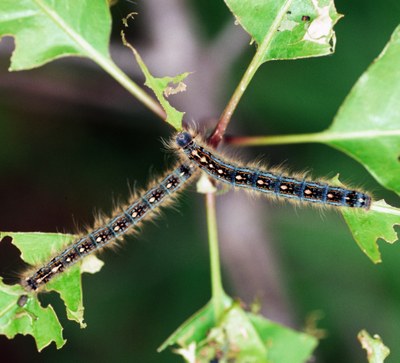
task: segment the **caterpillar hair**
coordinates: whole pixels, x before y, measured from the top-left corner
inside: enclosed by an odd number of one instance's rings
[[[116,214],[107,222],[102,226],[79,238],[72,244],[45,264],[38,268],[31,269],[24,274],[21,280],[21,284],[29,291],[36,291],[42,287],[53,278],[86,256],[104,247],[109,246],[111,242],[120,238],[128,232],[132,231],[132,227],[136,226],[145,219],[153,215],[157,208],[171,200],[176,194],[192,176],[198,169],[192,162],[181,164],[170,173],[157,183],[153,183],[153,186],[136,198],[121,212]]]
[[[290,201],[309,202],[315,205],[323,205],[341,207],[359,208],[368,210],[371,204],[371,197],[363,192],[347,188],[329,185],[328,183],[289,176],[282,173],[255,168],[239,166],[226,160],[210,151],[189,132],[184,131],[177,134],[175,140],[176,145],[180,148],[190,161],[194,163],[211,177],[217,180],[231,185],[235,187],[245,188],[270,195],[285,198]]]

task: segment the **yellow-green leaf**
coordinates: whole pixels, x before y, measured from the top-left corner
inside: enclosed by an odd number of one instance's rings
[[[383,343],[379,335],[374,335],[372,338],[366,330],[361,330],[358,335],[358,339],[363,347],[367,352],[367,358],[369,363],[384,363],[385,358],[390,354],[390,350]]]

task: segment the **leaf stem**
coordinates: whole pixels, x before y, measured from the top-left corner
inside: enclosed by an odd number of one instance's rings
[[[127,76],[113,61],[102,56],[97,57],[94,55],[92,55],[92,59],[118,82],[130,93],[153,112],[158,116],[164,120],[166,119],[166,114],[158,102],[150,96],[140,87]]]
[[[80,34],[78,33],[67,23],[43,0],[34,0],[37,6],[39,6],[54,22],[66,34],[81,48],[83,54],[90,58],[108,73],[130,93],[157,115],[163,119],[166,120],[166,115],[159,103],[150,96],[140,87],[129,78],[112,60],[109,56],[101,53]]]
[[[206,193],[206,205],[207,215],[208,233],[209,241],[211,273],[212,295],[212,302],[214,306],[215,318],[217,320],[221,317],[224,310],[224,301],[225,293],[222,286],[220,262],[219,253],[217,224],[216,213],[215,193]]]
[[[389,214],[393,215],[400,216],[400,209],[389,205],[379,205],[375,203],[374,205],[374,202],[371,206],[370,210],[373,211],[379,212],[380,213]]]
[[[254,136],[256,137],[248,136],[241,136],[237,137],[233,136],[229,136],[225,137],[225,142],[232,145],[241,146],[256,146],[269,145],[292,144],[312,142],[320,142],[324,139],[325,133],[320,131],[319,133],[299,134],[286,135],[266,136]]]
[[[209,139],[209,144],[215,147],[221,142],[227,127],[236,108],[247,87],[258,69],[264,60],[264,57],[270,45],[274,35],[281,23],[293,0],[286,0],[280,11],[277,15],[262,42],[258,47],[254,56],[232,96],[226,107],[221,115],[218,123]]]
[[[368,130],[345,132],[335,132],[327,130],[321,132],[313,133],[284,135],[268,136],[246,137],[239,137],[229,136],[225,137],[225,141],[230,144],[240,146],[252,146],[271,145],[292,144],[312,142],[317,143],[325,143],[344,140],[367,139],[380,138],[380,137],[400,135],[400,130]]]

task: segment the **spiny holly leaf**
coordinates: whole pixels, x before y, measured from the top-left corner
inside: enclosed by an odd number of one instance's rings
[[[160,78],[154,77],[150,72],[140,55],[134,47],[126,41],[123,32],[122,37],[124,45],[131,49],[136,59],[136,60],[144,75],[146,80],[144,84],[153,91],[167,115],[166,121],[177,130],[182,129],[182,120],[185,113],[177,110],[173,107],[170,104],[166,99],[169,95],[186,90],[186,88],[182,82],[190,73],[189,71],[173,77],[168,76]],[[176,85],[176,88],[171,86]]]
[[[364,165],[379,183],[387,188],[400,194],[400,109],[399,105],[400,95],[400,39],[400,25],[394,32],[389,42],[380,55],[369,68],[360,78],[342,105],[332,125],[326,132],[322,140],[346,153]]]
[[[343,208],[341,211],[344,218],[352,233],[354,238],[361,249],[375,264],[381,262],[381,256],[377,242],[378,239],[382,239],[389,243],[395,243],[398,239],[397,234],[393,227],[396,225],[400,225],[400,209],[395,208],[387,204],[384,200],[381,200],[373,203],[369,211],[356,210],[352,210],[349,208]]]
[[[32,335],[35,339],[38,351],[40,351],[54,341],[58,349],[62,347],[66,342],[62,336],[62,328],[52,307],[50,306],[43,308],[35,296],[31,295],[26,295],[26,291],[19,285],[5,285],[0,277],[0,333],[11,339],[17,334]],[[27,296],[27,301],[23,304],[25,297],[22,296]]]
[[[214,311],[212,301],[208,304],[180,327],[159,349],[160,352],[169,345],[177,344],[180,348],[175,351],[184,357],[187,362],[208,363],[217,359],[221,361],[234,361],[238,363],[252,362],[263,363],[305,363],[310,356],[317,343],[316,339],[303,333],[299,333],[275,323],[269,321],[260,316],[246,312],[236,303],[232,303],[231,299],[226,297],[226,307],[221,319],[216,322],[214,318]]]
[[[96,273],[104,263],[94,256],[88,256],[81,262],[66,270],[60,275],[51,280],[46,286],[47,291],[55,291],[59,293],[66,307],[67,315],[68,319],[73,320],[79,323],[81,327],[85,327],[83,320],[83,311],[81,277],[82,272]],[[13,238],[12,243],[21,250],[21,259],[32,265],[38,266],[49,261],[57,252],[61,252],[66,246],[71,244],[77,236],[54,233],[26,233],[0,232],[0,240],[7,236]],[[57,336],[59,323],[50,305],[45,311],[47,315],[51,311],[57,324],[53,323],[54,328],[49,336],[46,335],[47,343],[43,345],[41,336],[42,332],[36,329],[33,325],[29,331],[33,336],[37,342],[38,348],[42,348],[50,343],[49,338],[57,342],[57,346],[60,347]],[[17,289],[19,295],[26,295],[34,308],[34,312],[39,313],[40,304],[37,298],[37,294],[25,291],[20,285],[11,287]],[[6,295],[9,290],[4,290],[0,303],[12,297]],[[24,332],[28,329],[24,326],[21,331],[16,331],[16,333],[28,334]],[[36,324],[34,320],[30,319],[30,324]]]
[[[264,51],[262,61],[281,59],[292,59],[326,55],[334,52],[336,39],[333,27],[342,16],[336,12],[333,0],[224,0],[238,21],[257,43],[260,48],[267,41],[269,45]]]
[[[383,343],[379,335],[375,335],[372,338],[366,330],[361,330],[357,336],[362,346],[367,352],[367,358],[369,363],[384,363],[385,358],[390,354],[390,350]]]
[[[69,0],[58,1],[54,0],[0,0],[0,38],[5,35],[11,35],[15,37],[16,48],[12,56],[10,70],[22,70],[37,67],[62,56],[73,55],[85,56],[91,58],[109,58],[108,46],[111,28],[111,19],[107,0],[83,0],[79,1]]]

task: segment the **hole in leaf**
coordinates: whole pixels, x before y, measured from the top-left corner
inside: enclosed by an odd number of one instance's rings
[[[310,19],[310,16],[306,15],[303,15],[301,19],[301,20],[306,22],[310,21],[311,17]]]
[[[0,275],[3,279],[4,283],[10,285],[18,284],[20,277],[20,272],[30,266],[23,261],[20,257],[21,253],[19,249],[11,243],[12,239],[11,237],[4,237],[0,242]]]
[[[334,50],[334,40],[332,36],[329,40],[329,46],[330,46],[329,50],[332,54]]]

